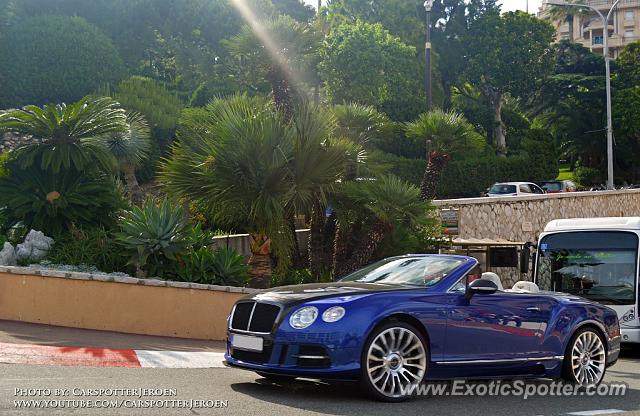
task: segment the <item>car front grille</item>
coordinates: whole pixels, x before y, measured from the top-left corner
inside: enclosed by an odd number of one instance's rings
[[[245,350],[233,349],[231,350],[231,354],[232,358],[242,361],[251,363],[260,364],[264,364],[270,361],[272,351],[272,347],[265,347],[264,351],[260,352],[246,351]]]
[[[237,304],[234,309],[231,321],[231,329],[260,333],[270,333],[280,312],[280,306],[257,302],[242,302]]]

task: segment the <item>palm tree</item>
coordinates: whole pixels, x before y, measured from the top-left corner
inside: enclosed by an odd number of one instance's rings
[[[428,151],[427,164],[420,189],[422,199],[426,201],[434,198],[443,169],[451,158],[465,154],[482,152],[485,145],[484,140],[475,130],[472,124],[467,121],[464,116],[453,111],[447,112],[437,109],[431,112],[420,115],[416,121],[405,124],[407,137],[426,142]]]
[[[294,130],[294,144],[290,167],[293,193],[288,205],[289,212],[302,212],[310,214],[310,236],[308,248],[309,264],[312,274],[317,278],[321,276],[324,271],[328,271],[326,259],[326,245],[324,239],[325,213],[329,199],[337,182],[344,177],[347,162],[353,147],[350,143],[335,136],[336,122],[331,112],[314,105],[303,102],[296,110],[292,123]]]
[[[0,114],[0,133],[9,132],[32,136],[41,142],[37,144],[27,145],[16,150],[16,157],[23,169],[39,163],[42,170],[50,169],[55,173],[59,173],[62,168],[66,169],[73,168],[79,172],[96,165],[104,171],[112,171],[114,164],[113,158],[104,144],[104,137],[109,134],[125,132],[126,128],[126,114],[117,102],[107,97],[96,98],[88,96],[73,104],[46,105],[42,108],[32,105],[16,110],[10,110]]]
[[[285,121],[289,121],[293,115],[293,103],[292,80],[297,81],[301,80],[300,74],[306,70],[306,66],[310,63],[319,41],[309,25],[297,22],[289,16],[281,16],[265,22],[256,22],[251,26],[245,25],[238,34],[224,41],[225,46],[232,56],[236,58],[239,66],[239,72],[250,78],[255,78],[249,82],[265,79],[271,84],[272,97],[277,109],[283,113]]]
[[[568,4],[564,6],[553,5],[548,8],[548,16],[552,21],[557,22],[565,21],[568,23],[569,39],[570,43],[574,43],[574,20],[576,16],[582,16],[589,13],[589,9],[579,5],[583,1],[574,0],[566,0],[565,4]]]
[[[235,97],[229,100],[217,100],[208,107],[209,113],[206,117],[210,122],[206,131],[195,128],[187,129],[187,133],[181,133],[174,147],[172,157],[165,162],[163,177],[169,191],[180,197],[193,201],[209,208],[213,219],[221,224],[244,223],[251,238],[252,255],[249,262],[252,287],[269,287],[271,276],[271,251],[280,259],[289,259],[292,243],[285,219],[288,204],[292,199],[293,192],[290,165],[294,142],[294,131],[281,114],[264,105],[258,100],[245,97]]]
[[[420,199],[420,189],[392,175],[385,175],[375,180],[361,181],[356,181],[346,184],[342,190],[342,197],[343,203],[339,221],[344,233],[347,223],[353,223],[353,218],[363,214],[364,218],[355,220],[356,224],[351,231],[355,236],[356,243],[351,247],[347,247],[338,240],[345,237],[336,234],[336,255],[333,267],[333,274],[337,277],[350,273],[370,263],[382,242],[392,234],[395,228],[401,224],[412,227],[426,218],[428,205]]]
[[[115,132],[106,137],[105,142],[106,146],[116,159],[119,170],[123,176],[127,186],[128,192],[132,202],[137,203],[141,202],[144,196],[136,177],[136,170],[149,155],[151,148],[151,132],[146,120],[141,114],[132,112],[127,114],[127,129],[122,132]]]

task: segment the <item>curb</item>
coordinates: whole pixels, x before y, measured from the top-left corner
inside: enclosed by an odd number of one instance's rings
[[[0,343],[0,364],[43,365],[74,366],[137,368],[189,368],[194,369],[203,368],[227,368],[223,365],[224,353],[218,352],[155,351],[126,349],[85,348],[18,344]]]

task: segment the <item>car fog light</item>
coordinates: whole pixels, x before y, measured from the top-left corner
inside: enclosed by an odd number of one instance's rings
[[[291,316],[289,322],[292,327],[296,329],[303,329],[311,325],[317,319],[318,313],[318,309],[315,307],[305,307],[298,310],[293,314]]]
[[[323,313],[322,317],[323,321],[327,322],[328,323],[336,322],[343,318],[346,312],[344,308],[339,306],[335,307],[332,307],[328,309]]]

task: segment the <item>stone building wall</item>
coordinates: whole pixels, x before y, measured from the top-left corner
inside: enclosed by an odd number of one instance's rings
[[[24,145],[36,143],[38,141],[30,136],[23,136],[11,133],[7,133],[3,135],[5,136],[0,135],[0,154],[7,152],[16,148]]]
[[[583,192],[517,197],[491,197],[432,201],[438,209],[458,209],[459,227],[459,237],[467,239],[475,238],[479,239],[502,240],[517,242],[535,242],[547,223],[556,219],[598,217],[640,216],[640,190],[622,190],[618,191]],[[517,269],[499,269],[494,271],[500,275],[506,288],[510,286],[518,280],[525,280],[528,276],[522,276]],[[482,265],[484,259],[479,259]]]

